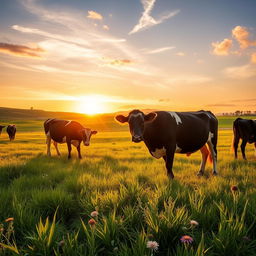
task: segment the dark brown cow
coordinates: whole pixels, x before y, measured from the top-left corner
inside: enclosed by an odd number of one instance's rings
[[[246,160],[245,149],[247,143],[254,143],[256,150],[256,120],[252,120],[248,119],[237,118],[233,123],[233,131],[234,135],[233,142],[233,147],[235,155],[236,160],[237,158],[237,152],[238,146],[240,139],[242,139],[241,148],[242,155],[244,160]]]
[[[8,125],[6,130],[8,134],[10,141],[14,140],[15,139],[16,131],[16,126],[14,125]]]
[[[71,145],[74,145],[77,149],[78,153],[78,157],[81,159],[82,158],[80,150],[80,145],[83,140],[84,146],[89,146],[90,142],[90,139],[92,135],[97,133],[97,131],[92,131],[91,129],[83,127],[79,122],[73,121],[64,120],[56,119],[49,119],[44,122],[44,128],[47,139],[47,153],[50,157],[51,155],[50,149],[51,141],[52,139],[58,155],[60,155],[60,153],[57,146],[57,143],[67,143],[68,151],[68,158],[71,158]]]

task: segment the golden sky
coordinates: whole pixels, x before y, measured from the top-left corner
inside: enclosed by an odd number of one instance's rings
[[[30,108],[59,111],[95,113],[110,112],[139,108],[183,111],[205,109],[218,113],[238,110],[256,110],[256,38],[255,1],[251,0],[245,1],[234,0],[220,1],[174,1],[160,0],[108,1],[76,0],[72,1],[12,0],[3,0],[0,12],[1,35],[0,42],[0,106],[5,107]]]

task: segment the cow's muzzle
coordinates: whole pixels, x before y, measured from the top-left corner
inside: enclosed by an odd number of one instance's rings
[[[143,141],[143,137],[141,136],[140,136],[134,135],[136,136],[132,136],[132,141],[136,143],[138,143],[142,141]]]
[[[85,147],[86,146],[89,146],[89,143],[88,142],[84,142]]]

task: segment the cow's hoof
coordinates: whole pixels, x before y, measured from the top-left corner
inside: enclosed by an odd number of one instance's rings
[[[204,172],[203,171],[199,171],[197,174],[197,176],[200,176],[198,177],[203,176]]]

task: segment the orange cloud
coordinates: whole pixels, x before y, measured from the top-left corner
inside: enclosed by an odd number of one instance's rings
[[[22,57],[26,57],[41,58],[40,53],[44,52],[44,50],[43,49],[39,47],[35,48],[27,47],[29,46],[11,44],[5,43],[0,43],[0,52],[5,53],[16,56]]]
[[[225,38],[227,39],[225,39],[221,42],[213,42],[212,44],[213,49],[214,47],[213,51],[213,54],[216,55],[223,56],[227,56],[229,53],[229,51],[232,45],[232,40]]]
[[[87,19],[88,18],[98,20],[102,20],[103,18],[103,16],[101,14],[94,11],[88,11]]]
[[[251,41],[249,38],[250,34],[246,27],[238,26],[236,26],[232,31],[232,33],[233,37],[237,40],[239,44],[241,49],[244,49],[250,46],[256,46],[256,41]]]

